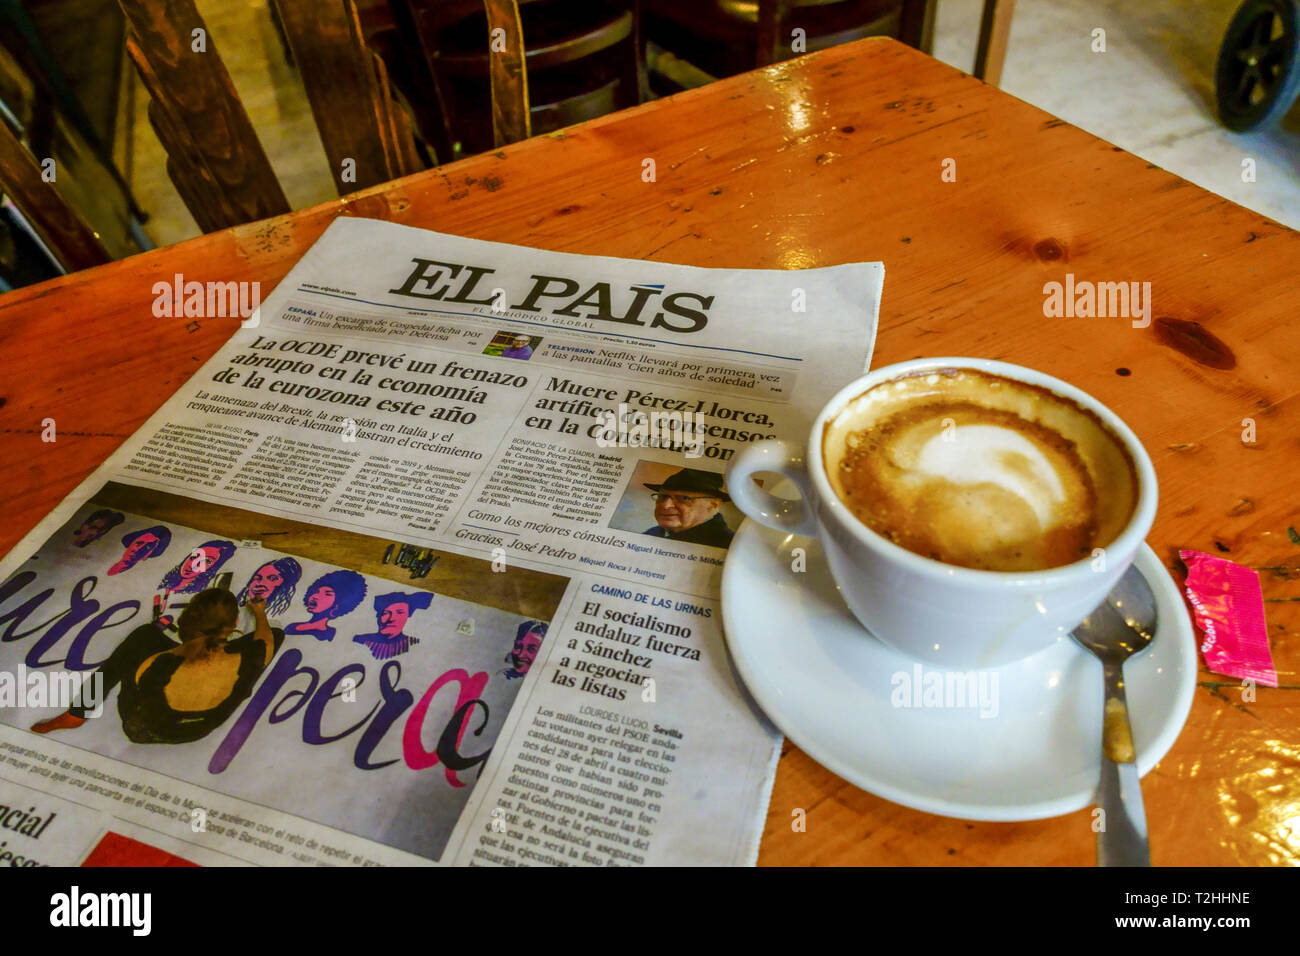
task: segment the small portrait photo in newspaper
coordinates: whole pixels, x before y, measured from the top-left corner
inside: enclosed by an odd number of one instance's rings
[[[497,357],[522,360],[529,360],[542,340],[543,336],[534,336],[527,333],[508,330],[498,330],[489,343],[484,349],[482,354]]]
[[[727,495],[723,473],[693,467],[641,459],[633,471],[609,525],[614,528],[682,542],[724,549],[728,548],[743,516]]]

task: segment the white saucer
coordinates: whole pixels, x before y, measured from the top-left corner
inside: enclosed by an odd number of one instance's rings
[[[1103,684],[1101,664],[1067,636],[1029,659],[987,672],[987,690],[997,676],[997,716],[982,718],[978,707],[894,707],[890,701],[904,686],[900,673],[913,680],[920,665],[879,642],[862,628],[841,600],[817,541],[782,534],[746,519],[730,546],[722,580],[723,616],[726,638],[738,670],[757,703],[788,737],[815,760],[854,785],[899,804],[936,814],[973,820],[1007,821],[1041,819],[1071,812],[1092,805],[1099,772]],[[1145,775],[1171,748],[1190,710],[1197,674],[1196,644],[1178,589],[1151,549],[1144,544],[1135,562],[1156,594],[1160,625],[1151,646],[1125,665],[1126,688],[1141,775]],[[806,548],[806,572],[792,571],[794,547]]]

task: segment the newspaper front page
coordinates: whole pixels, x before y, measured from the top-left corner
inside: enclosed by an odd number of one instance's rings
[[[243,328],[144,426],[0,564],[0,865],[152,864],[457,865],[751,864],[756,857],[780,739],[749,699],[727,659],[718,598],[722,563],[740,518],[722,482],[728,460],[749,441],[803,435],[820,405],[869,364],[884,272],[877,262],[798,271],[720,270],[538,251],[361,219],[337,219],[260,308],[246,295]],[[205,287],[176,275],[155,285],[158,321],[176,321],[245,290]]]

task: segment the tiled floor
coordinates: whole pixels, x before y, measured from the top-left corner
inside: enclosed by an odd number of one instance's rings
[[[1215,117],[1213,77],[1220,44],[1239,0],[1017,0],[1001,89],[1210,190],[1293,228],[1300,229],[1300,104],[1291,110],[1280,127],[1251,134],[1234,134],[1220,125]],[[983,0],[940,0],[934,55],[963,70],[971,71]],[[1093,30],[1105,30],[1105,53],[1092,52]],[[1243,182],[1243,159],[1255,159],[1255,182]]]
[[[1213,73],[1219,45],[1238,0],[1020,0],[1016,5],[1002,89],[1202,186],[1294,228],[1300,228],[1300,108],[1292,110],[1281,127],[1249,135],[1231,133],[1218,124],[1213,111]],[[334,197],[328,168],[299,79],[286,63],[264,0],[198,0],[198,4],[294,209]],[[141,203],[152,215],[146,229],[160,246],[196,235],[198,230],[166,177],[163,154],[144,114],[148,98],[136,87],[131,182]],[[970,71],[983,0],[940,0],[934,55],[962,69]],[[1255,159],[1255,182],[1243,182],[1243,159]],[[1094,29],[1105,30],[1105,53],[1093,53]]]

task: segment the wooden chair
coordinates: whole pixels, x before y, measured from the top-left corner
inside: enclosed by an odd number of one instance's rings
[[[984,4],[973,72],[975,76],[994,86],[999,85],[1007,48],[1015,0],[985,0]]]
[[[641,102],[643,86],[634,3],[598,0],[392,0],[395,7],[403,7],[414,26],[440,98],[451,142],[459,142],[463,153],[477,152],[559,128]]]
[[[454,151],[447,137],[442,104],[417,35],[416,26],[407,5],[386,0],[355,0],[362,33],[367,46],[383,59],[393,83],[404,95],[406,105],[410,108],[421,138],[428,147],[433,161],[444,161],[452,157]]]
[[[291,210],[209,33],[192,0],[118,0],[128,25],[127,49],[151,98],[147,115],[166,152],[169,175],[202,232],[208,232]]]
[[[6,47],[0,47],[0,189],[10,202],[0,210],[0,290],[109,261],[115,256],[140,250],[130,231],[134,209],[129,193],[114,168],[103,162],[103,153],[82,134],[75,117],[67,116],[57,95],[51,95],[40,71],[21,61]]]
[[[866,36],[890,35],[927,52],[931,48],[936,0],[640,0],[644,38],[714,77],[730,75]]]
[[[168,155],[168,173],[200,228],[206,232],[288,212],[290,207],[193,0],[118,0],[128,23],[128,51],[150,95],[149,117]],[[393,95],[383,63],[363,44],[353,0],[276,0],[278,15],[303,79],[340,195],[425,168],[409,122]]]
[[[340,194],[385,182],[432,166],[430,158],[419,150],[409,113],[396,101],[384,60],[368,49],[353,1],[321,4],[318,0],[274,0],[276,13],[302,78]],[[342,172],[349,159],[356,178],[342,179]]]
[[[70,272],[111,261],[111,257],[101,240],[79,212],[68,203],[54,187],[43,179],[41,166],[6,122],[0,119],[0,187],[22,211],[42,241],[64,269]]]

